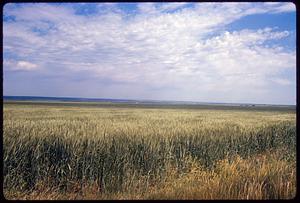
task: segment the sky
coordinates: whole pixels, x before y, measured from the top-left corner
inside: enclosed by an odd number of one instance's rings
[[[274,2],[270,3],[255,2],[207,3],[181,3],[7,3],[3,9],[3,95],[72,97],[95,98],[163,100],[236,103],[283,104],[296,104],[296,9],[293,3]]]

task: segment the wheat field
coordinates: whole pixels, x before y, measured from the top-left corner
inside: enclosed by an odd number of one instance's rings
[[[296,110],[285,109],[245,108],[197,108],[129,107],[125,105],[66,105],[62,103],[45,104],[19,102],[15,103],[4,102],[3,110],[3,186],[6,199],[292,199],[296,193]]]

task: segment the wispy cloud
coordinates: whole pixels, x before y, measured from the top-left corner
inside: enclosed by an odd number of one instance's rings
[[[291,81],[287,79],[275,78],[271,80],[273,80],[273,81],[281,85],[290,85],[291,83]]]
[[[252,15],[260,13],[275,13],[296,11],[294,5],[290,3],[206,3],[193,4],[177,3],[143,3],[137,4],[138,13],[127,13],[119,8],[117,4],[98,5],[99,12],[88,15],[78,15],[75,8],[71,6],[41,4],[22,4],[18,6],[14,4],[6,4],[4,11],[4,16],[13,16],[16,20],[4,22],[3,28],[4,40],[4,54],[11,56],[4,62],[4,67],[15,67],[15,70],[36,70],[41,66],[45,71],[45,75],[58,70],[77,73],[84,73],[92,78],[97,77],[101,80],[107,80],[126,83],[134,90],[128,93],[128,97],[139,97],[133,93],[137,87],[144,87],[138,91],[140,95],[146,95],[149,89],[157,89],[148,97],[152,98],[162,97],[166,99],[221,100],[227,94],[232,98],[243,97],[240,90],[251,89],[253,98],[256,94],[253,88],[260,89],[265,93],[273,85],[289,85],[294,84],[281,77],[281,73],[287,70],[296,70],[295,51],[288,50],[276,44],[276,41],[288,37],[291,31],[267,27],[256,30],[245,29],[237,31],[226,31],[226,25],[247,15]],[[211,92],[215,92],[213,97],[208,96]],[[117,95],[121,91],[115,90]],[[13,66],[11,60],[15,61]]]
[[[6,70],[17,71],[33,71],[38,69],[38,66],[36,64],[26,61],[17,61],[9,60],[5,60],[3,63],[4,67]]]

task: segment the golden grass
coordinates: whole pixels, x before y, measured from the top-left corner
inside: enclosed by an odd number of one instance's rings
[[[282,160],[278,161],[278,154],[269,152],[247,159],[243,159],[239,156],[229,159],[225,159],[218,161],[214,170],[207,170],[196,161],[190,158],[186,160],[189,164],[189,171],[185,173],[180,172],[173,166],[169,166],[167,170],[167,175],[165,179],[152,183],[145,191],[143,187],[147,183],[146,179],[141,178],[139,183],[127,189],[127,191],[108,194],[101,193],[96,183],[85,185],[79,193],[76,183],[68,193],[62,193],[57,190],[48,188],[44,188],[44,184],[39,184],[34,192],[28,193],[5,193],[6,197],[10,199],[37,200],[51,200],[84,199],[88,200],[99,199],[181,199],[185,200],[200,199],[280,199],[291,199],[295,197],[296,191],[295,163],[292,164]]]
[[[17,104],[4,104],[3,146],[4,170],[4,194],[7,199],[280,199],[293,198],[295,194],[295,169],[296,131],[295,112],[286,111],[258,111],[193,109],[153,109],[105,107],[107,108],[27,105]]]

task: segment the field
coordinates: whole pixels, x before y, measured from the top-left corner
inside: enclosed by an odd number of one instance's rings
[[[295,197],[296,191],[296,111],[290,108],[193,106],[161,106],[114,104],[27,102],[3,102],[3,180],[4,194],[7,199],[290,199]]]

